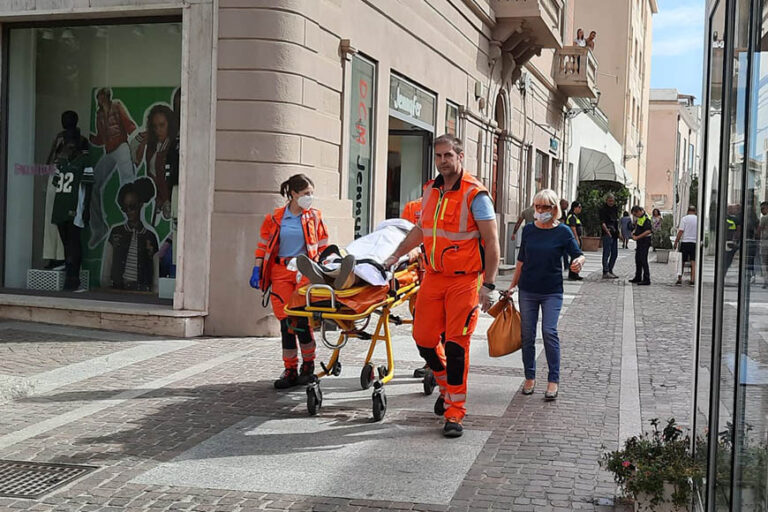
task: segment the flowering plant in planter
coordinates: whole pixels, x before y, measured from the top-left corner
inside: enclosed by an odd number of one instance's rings
[[[652,419],[650,422],[654,430],[626,439],[623,449],[607,452],[602,455],[600,462],[601,467],[613,473],[614,479],[621,487],[625,494],[637,500],[639,496],[645,496],[653,507],[670,501],[674,506],[682,507],[689,504],[692,496],[692,481],[702,477],[702,469],[699,463],[694,460],[690,452],[690,438],[672,418],[661,428],[659,419]],[[673,489],[670,497],[665,494],[665,483]]]

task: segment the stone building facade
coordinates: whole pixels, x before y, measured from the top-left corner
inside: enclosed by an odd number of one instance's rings
[[[574,2],[559,0],[440,0],[393,2],[357,0],[14,0],[0,7],[4,69],[3,97],[7,123],[21,122],[22,130],[4,130],[2,168],[7,186],[4,198],[4,292],[0,297],[0,316],[174,335],[264,335],[278,332],[270,310],[262,307],[262,296],[247,284],[263,216],[284,203],[278,192],[280,183],[294,173],[305,173],[316,183],[316,205],[322,210],[334,242],[341,245],[373,229],[378,222],[398,214],[406,202],[419,196],[422,184],[434,174],[431,141],[442,132],[453,132],[465,142],[465,166],[486,184],[495,199],[505,257],[515,258],[506,229],[537,191],[550,186],[560,193],[573,189],[566,145],[571,98],[596,99],[597,62],[590,51],[569,46],[574,27]],[[23,275],[46,264],[46,176],[26,180],[14,168],[44,164],[61,110],[77,104],[84,134],[98,132],[99,90],[109,87],[137,124],[124,141],[134,157],[133,176],[152,178],[157,192],[140,210],[147,230],[155,234],[159,245],[154,255],[154,282],[135,290],[116,289],[112,235],[87,246],[83,268],[90,270],[89,291],[78,295],[24,290]],[[178,182],[165,211],[155,157],[140,158],[137,135],[164,135],[152,107],[174,112],[179,148]],[[105,220],[112,229],[127,219],[120,191],[126,184],[116,154],[90,141],[96,175],[109,167],[103,194]],[[45,88],[58,75],[69,86],[66,99]],[[66,60],[76,47],[82,61]],[[23,121],[30,108],[37,114]]]

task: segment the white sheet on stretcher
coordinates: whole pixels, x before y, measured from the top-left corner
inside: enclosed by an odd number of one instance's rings
[[[405,219],[389,219],[380,223],[373,232],[355,240],[346,247],[347,253],[354,255],[357,260],[372,259],[380,264],[395,251],[399,244],[403,241],[414,225]],[[361,279],[372,285],[379,286],[387,285],[392,276],[388,270],[386,279],[378,268],[370,264],[360,263],[354,267],[354,273]],[[340,257],[332,256],[321,263],[330,270],[338,268],[340,264]],[[407,255],[401,258],[398,262],[407,261]]]

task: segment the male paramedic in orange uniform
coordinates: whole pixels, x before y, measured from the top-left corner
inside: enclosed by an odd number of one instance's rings
[[[462,421],[465,415],[466,383],[469,366],[469,344],[481,307],[484,312],[489,308],[499,262],[500,252],[494,209],[487,189],[462,166],[464,155],[461,141],[450,135],[441,135],[434,142],[435,162],[440,175],[424,187],[420,224],[410,232],[394,253],[383,264],[389,268],[402,256],[423,242],[428,270],[418,293],[413,335],[421,355],[433,370],[441,393],[435,405],[435,413],[445,415],[443,434],[447,437],[460,437],[463,432]],[[444,349],[440,342],[443,331],[446,340]]]
[[[405,205],[402,213],[400,218],[407,220],[413,224],[418,225],[421,216],[422,200],[418,199],[409,202]]]

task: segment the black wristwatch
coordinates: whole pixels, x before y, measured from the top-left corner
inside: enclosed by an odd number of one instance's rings
[[[492,291],[496,289],[496,285],[493,283],[484,282],[482,285],[484,287]]]

